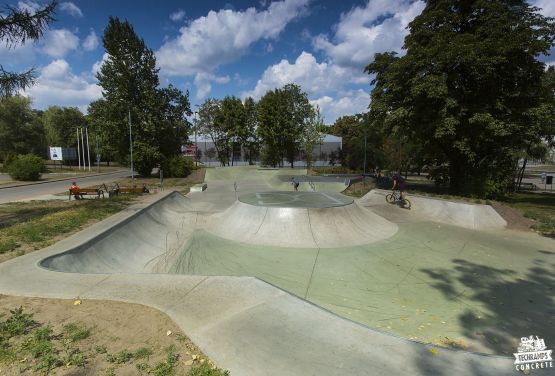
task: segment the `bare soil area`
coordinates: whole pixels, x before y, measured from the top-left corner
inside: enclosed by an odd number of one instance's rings
[[[212,366],[212,362],[195,346],[168,316],[152,308],[141,305],[109,301],[83,300],[78,305],[72,300],[29,298],[0,295],[0,315],[9,316],[12,309],[22,306],[25,312],[34,314],[32,319],[40,325],[51,325],[53,334],[52,341],[55,348],[59,348],[64,341],[58,333],[64,333],[70,324],[88,330],[90,334],[85,338],[70,342],[69,348],[83,355],[84,365],[78,365],[68,362],[51,370],[48,374],[55,375],[146,375],[159,364],[164,364],[168,356],[168,349],[172,347],[176,360],[173,375],[185,375],[193,368],[204,364]],[[18,352],[16,360],[8,363],[0,363],[0,375],[34,375],[44,373],[37,370],[41,358]],[[63,360],[65,355],[63,350],[54,355]]]

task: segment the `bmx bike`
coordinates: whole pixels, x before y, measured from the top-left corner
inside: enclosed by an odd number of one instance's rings
[[[405,198],[401,199],[400,191],[398,190],[393,190],[392,193],[386,195],[386,201],[391,204],[398,204],[400,207],[411,210],[411,202],[407,199]]]

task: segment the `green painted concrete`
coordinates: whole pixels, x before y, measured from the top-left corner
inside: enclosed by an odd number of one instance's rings
[[[250,193],[238,197],[239,201],[251,205],[269,207],[296,208],[326,208],[344,206],[353,203],[353,199],[347,196],[332,192],[297,192],[283,191],[281,192],[266,192]]]
[[[504,354],[514,351],[516,339],[534,333],[549,338],[555,338],[555,331],[553,291],[555,284],[553,273],[555,253],[549,240],[523,233],[503,231],[493,232],[482,232],[431,222],[401,223],[398,234],[386,240],[364,246],[321,249],[300,249],[273,247],[261,247],[223,239],[200,230],[194,232],[170,272],[197,275],[255,276],[342,316],[371,327],[426,343],[438,343],[446,338],[461,341],[475,351]]]

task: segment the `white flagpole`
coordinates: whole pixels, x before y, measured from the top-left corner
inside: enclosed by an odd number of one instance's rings
[[[79,165],[79,170],[81,169],[81,165],[80,150],[79,130],[79,128],[76,128],[77,136],[77,150]]]
[[[81,138],[81,145],[83,163],[83,170],[87,169],[86,168],[85,148],[84,142],[84,138],[82,128],[80,128]]]
[[[90,158],[89,138],[88,131],[88,127],[85,128],[86,132],[87,148],[88,160],[89,168],[89,172],[91,171]]]

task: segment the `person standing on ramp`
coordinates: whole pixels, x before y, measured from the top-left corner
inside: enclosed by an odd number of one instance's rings
[[[298,191],[298,188],[300,183],[293,177],[290,179],[292,180],[292,184],[294,188],[295,191]]]

